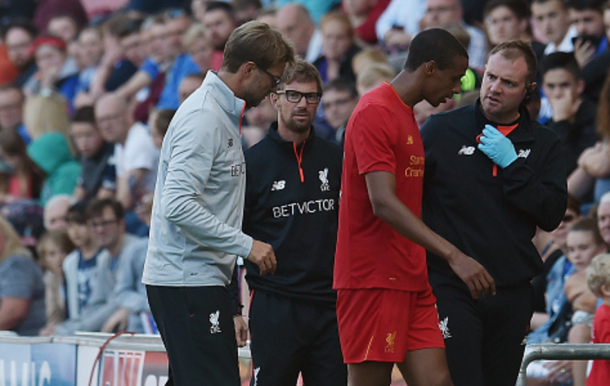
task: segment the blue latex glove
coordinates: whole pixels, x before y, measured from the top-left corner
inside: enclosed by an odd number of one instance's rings
[[[496,164],[502,168],[506,167],[513,163],[518,157],[514,146],[510,140],[494,127],[488,124],[485,127],[480,138],[481,143],[477,147],[492,160]]]

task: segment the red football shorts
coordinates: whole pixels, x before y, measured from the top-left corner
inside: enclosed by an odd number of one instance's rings
[[[367,361],[372,361],[400,363],[404,361],[407,351],[429,348],[446,348],[440,331],[436,300],[429,285],[427,290],[420,292],[413,292],[384,289],[338,289],[337,308],[337,316],[340,340],[345,363],[361,363]]]

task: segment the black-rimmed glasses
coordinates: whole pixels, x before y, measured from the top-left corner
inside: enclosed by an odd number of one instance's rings
[[[277,77],[269,72],[268,71],[257,64],[255,63],[258,69],[262,72],[266,74],[272,78],[275,86],[277,87],[281,82],[283,78]]]
[[[284,94],[287,100],[292,103],[299,103],[303,97],[305,97],[307,104],[318,104],[321,98],[321,94],[317,93],[302,93],[297,91],[291,90],[283,90],[281,91],[277,91],[276,94]]]

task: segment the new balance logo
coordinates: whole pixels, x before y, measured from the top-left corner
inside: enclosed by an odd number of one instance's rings
[[[458,151],[458,155],[465,155],[469,156],[473,155],[475,151],[475,147],[473,146],[467,146],[463,145],[461,149]]]
[[[280,191],[284,189],[285,189],[286,183],[286,181],[285,180],[282,180],[278,181],[274,181],[272,185],[271,191]]]

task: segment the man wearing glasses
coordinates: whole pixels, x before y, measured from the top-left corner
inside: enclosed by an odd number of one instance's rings
[[[227,288],[238,255],[256,264],[263,274],[273,274],[276,269],[276,259],[271,245],[255,240],[241,231],[246,177],[246,167],[241,145],[241,122],[246,106],[256,106],[271,92],[275,90],[286,69],[294,63],[294,49],[279,33],[261,22],[249,22],[236,29],[231,35],[225,48],[222,66],[218,74],[209,70],[202,85],[182,103],[171,122],[162,147],[151,222],[151,236],[143,275],[151,310],[168,353],[169,363],[169,384],[177,386],[199,384],[239,386],[240,382],[237,357],[237,344],[244,345],[247,337],[247,328],[237,309],[232,309]]]
[[[243,230],[248,234],[272,245],[278,261],[278,269],[273,276],[261,275],[257,266],[246,260],[247,280],[252,293],[249,310],[254,383],[259,386],[295,385],[300,372],[306,385],[346,386],[347,371],[342,358],[338,335],[335,307],[336,294],[332,287],[332,280],[338,218],[338,208],[342,161],[342,151],[338,146],[316,136],[312,125],[322,94],[322,84],[319,73],[312,64],[299,59],[296,69],[270,98],[273,105],[278,112],[278,122],[271,125],[268,136],[246,152],[247,177],[245,210]]]

